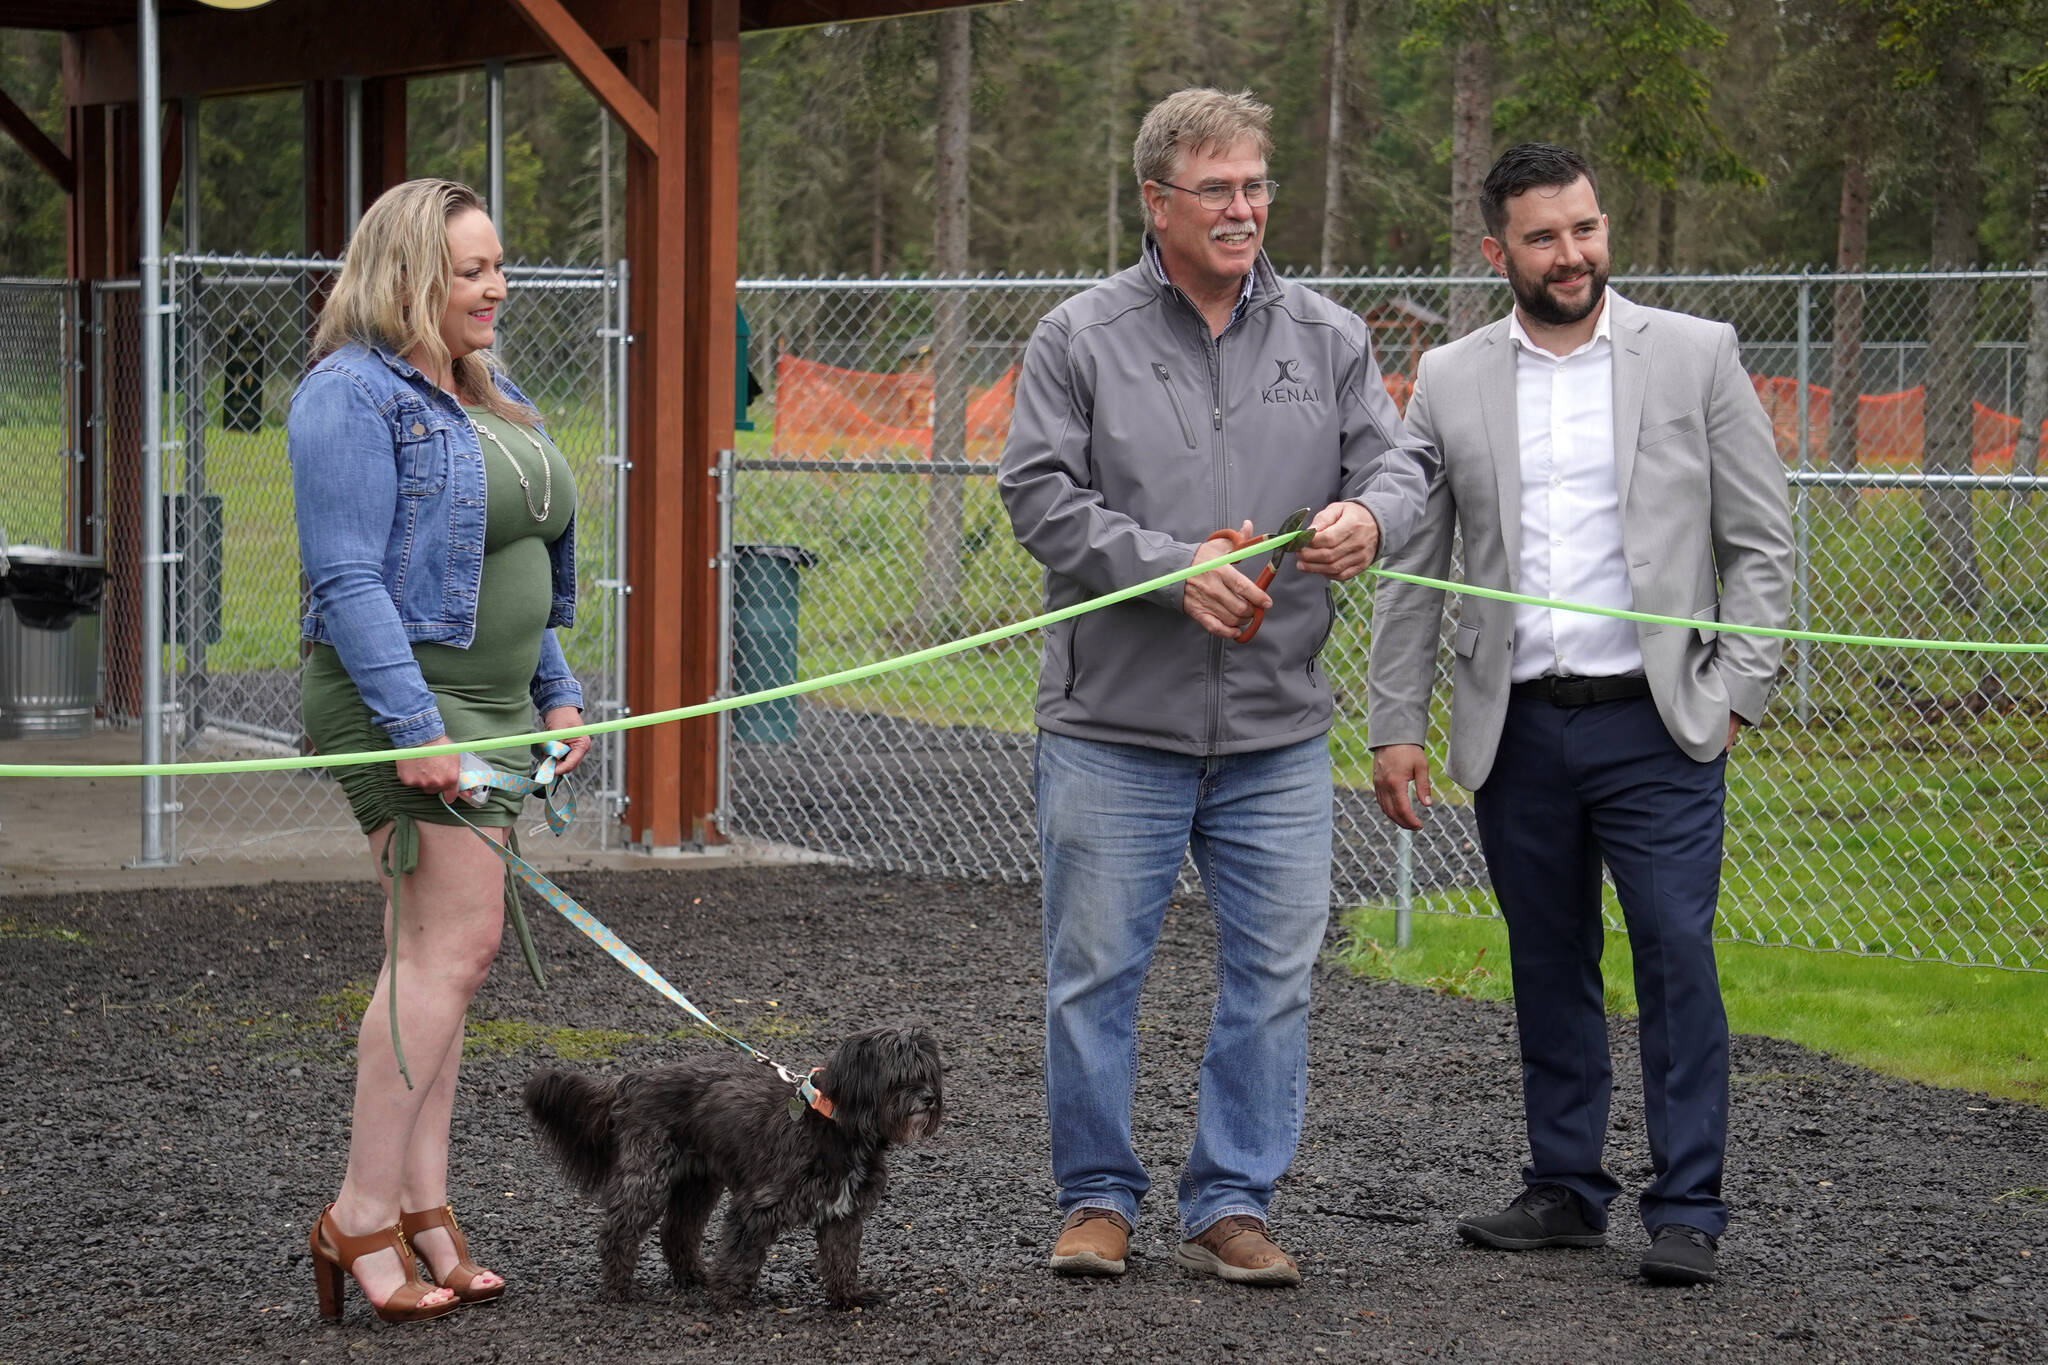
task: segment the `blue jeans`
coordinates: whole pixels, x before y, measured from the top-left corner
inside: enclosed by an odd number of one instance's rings
[[[1150,1182],[1131,1145],[1138,997],[1184,855],[1191,848],[1216,920],[1219,988],[1202,1068],[1195,1139],[1178,1185],[1180,1221],[1189,1238],[1232,1213],[1264,1217],[1275,1183],[1295,1155],[1304,1113],[1310,983],[1329,912],[1333,791],[1325,736],[1269,751],[1206,758],[1039,732],[1035,760],[1035,789],[1042,860],[1047,994],[1046,1079],[1053,1165],[1063,1215],[1079,1207],[1110,1208],[1136,1227],[1138,1206]]]

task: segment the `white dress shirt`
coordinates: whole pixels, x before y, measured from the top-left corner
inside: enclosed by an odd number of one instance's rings
[[[1517,349],[1516,389],[1521,481],[1519,592],[1539,597],[1624,609],[1634,608],[1622,547],[1620,511],[1615,479],[1612,308],[1604,299],[1592,340],[1561,358],[1532,342],[1517,314],[1510,314],[1509,333]],[[1517,605],[1511,679],[1517,683],[1546,675],[1591,676],[1641,675],[1645,669],[1631,621]]]

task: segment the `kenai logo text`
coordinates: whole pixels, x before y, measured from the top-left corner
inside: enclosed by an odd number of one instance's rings
[[[1313,403],[1321,401],[1321,392],[1301,376],[1298,369],[1300,362],[1295,359],[1276,359],[1277,375],[1261,393],[1263,402],[1270,404],[1283,403]]]

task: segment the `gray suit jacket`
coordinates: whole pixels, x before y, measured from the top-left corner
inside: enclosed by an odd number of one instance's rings
[[[1624,556],[1636,610],[1702,622],[1692,630],[1638,623],[1637,632],[1651,694],[1666,727],[1684,752],[1703,762],[1723,751],[1730,709],[1752,723],[1762,718],[1774,684],[1782,641],[1716,632],[1716,620],[1782,627],[1788,615],[1794,553],[1785,475],[1771,425],[1738,358],[1735,331],[1725,324],[1638,305],[1611,293],[1615,424],[1614,448]],[[1442,457],[1421,525],[1384,567],[1436,578],[1448,576],[1454,527],[1462,534],[1465,582],[1519,592],[1521,479],[1516,394],[1516,349],[1505,318],[1423,356],[1406,421],[1413,435],[1434,445]],[[1444,593],[1383,579],[1375,594],[1369,681],[1369,744],[1425,744]],[[1515,609],[1512,603],[1462,597],[1452,635],[1454,691],[1448,773],[1467,789],[1483,784],[1494,760],[1508,699]]]

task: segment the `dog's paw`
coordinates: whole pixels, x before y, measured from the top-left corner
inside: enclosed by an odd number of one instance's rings
[[[881,1306],[892,1297],[889,1291],[871,1283],[863,1283],[856,1286],[848,1293],[827,1292],[827,1301],[832,1308],[844,1311]]]
[[[616,1304],[628,1304],[642,1301],[646,1297],[636,1282],[628,1282],[624,1284],[608,1284],[601,1287],[598,1296],[601,1302]]]

